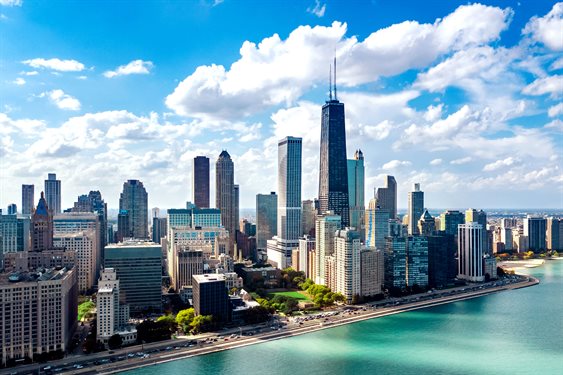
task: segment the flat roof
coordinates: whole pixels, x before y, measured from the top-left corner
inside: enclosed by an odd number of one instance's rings
[[[225,279],[224,275],[220,274],[202,274],[200,275],[193,275],[193,277],[198,283],[215,282],[225,281]]]
[[[4,272],[0,273],[0,286],[5,285],[14,285],[20,283],[26,283],[49,281],[62,279],[71,270],[67,268],[51,268],[49,269],[39,269],[35,271],[25,272],[20,271],[8,273]]]

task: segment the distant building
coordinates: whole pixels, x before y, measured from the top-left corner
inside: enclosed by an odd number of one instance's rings
[[[22,187],[22,214],[25,215],[31,215],[35,200],[34,197],[34,185],[29,185],[23,184]]]
[[[129,180],[123,184],[123,191],[120,196],[119,203],[119,209],[127,212],[128,216],[128,227],[129,231],[127,232],[122,228],[118,228],[118,231],[122,234],[122,238],[148,239],[148,195],[141,181],[137,180]]]
[[[385,270],[384,275],[384,283],[386,288],[390,290],[393,288],[400,290],[406,289],[407,283],[407,250],[408,242],[407,237],[386,237],[386,244],[384,256],[384,266]]]
[[[448,234],[444,232],[438,232],[431,236],[427,236],[428,248],[428,284],[431,288],[444,287],[454,282],[455,278],[457,275],[457,263],[456,259],[457,255],[457,247],[456,236]]]
[[[302,235],[307,235],[315,238],[315,223],[317,215],[317,209],[315,205],[315,200],[303,200],[302,203],[302,229],[301,231]]]
[[[483,225],[473,222],[459,225],[458,230],[458,247],[459,251],[458,256],[458,278],[467,280],[473,282],[480,282],[484,281],[483,262],[483,239]]]
[[[440,215],[440,230],[446,233],[445,234],[457,236],[458,232],[458,224],[465,224],[465,217],[463,213],[459,211],[447,210]]]
[[[361,150],[357,150],[354,155],[354,159],[347,160],[348,184],[350,228],[351,227],[355,228],[359,233],[361,242],[365,242],[365,230],[364,226],[365,212],[365,177],[364,158]]]
[[[424,236],[428,236],[433,234],[436,230],[435,220],[434,219],[427,210],[424,210],[424,212],[420,218],[418,222],[418,230],[420,235]]]
[[[491,252],[489,248],[489,239],[487,231],[487,215],[483,210],[469,209],[465,213],[465,223],[475,222],[481,225],[483,229],[483,239],[482,237],[483,245],[482,243],[483,254],[490,254]]]
[[[547,240],[547,249],[550,250],[559,251],[563,250],[563,219],[559,218],[549,217],[546,224],[547,226],[546,234]]]
[[[155,243],[161,243],[161,238],[166,237],[167,231],[167,219],[165,218],[154,217],[153,219],[151,234],[152,241]]]
[[[54,239],[54,246],[66,249],[66,251],[71,251],[76,253],[76,269],[78,281],[78,287],[79,293],[84,294],[94,288],[98,271],[101,265],[101,258],[98,233],[93,230],[87,230],[79,232],[55,234]]]
[[[56,179],[56,174],[52,173],[48,173],[48,179],[44,181],[45,185],[45,198],[48,206],[51,210],[52,214],[56,214],[61,213],[61,181]]]
[[[211,315],[217,322],[228,322],[230,319],[230,309],[224,274],[206,274],[204,275],[193,275],[193,304],[196,316],[203,315]]]
[[[523,220],[524,226],[524,235],[528,237],[529,245],[529,250],[533,251],[534,253],[538,253],[546,250],[546,242],[547,220],[546,218],[538,217],[533,217],[529,215]]]
[[[196,156],[193,161],[193,185],[192,187],[194,203],[198,208],[210,208],[210,175],[209,158],[202,156]]]
[[[502,227],[500,229],[500,240],[504,245],[505,250],[509,251],[513,251],[512,228]]]
[[[360,272],[361,296],[366,297],[371,297],[383,293],[384,275],[384,251],[373,248],[362,248],[360,252]]]
[[[389,221],[391,218],[391,213],[389,209],[382,209],[379,207],[375,207],[377,200],[372,199],[368,208],[365,213],[365,234],[366,232],[365,242],[367,246],[381,250],[385,249],[385,239],[389,234]]]
[[[127,241],[119,244],[106,246],[105,253],[104,268],[114,268],[120,281],[120,288],[123,292],[125,302],[129,305],[131,313],[137,315],[151,313],[160,313],[162,310],[162,253],[161,246],[150,242],[131,241]]]
[[[305,272],[305,277],[310,278],[313,276],[309,272],[311,267],[309,263],[311,258],[311,253],[314,251],[316,243],[315,238],[311,238],[310,236],[306,235],[299,239],[299,260],[298,267],[293,269],[300,271]]]
[[[222,225],[229,233],[230,242],[228,252],[228,254],[233,255],[233,248],[236,238],[236,228],[238,221],[237,217],[238,215],[235,211],[236,206],[234,176],[234,164],[229,154],[225,149],[220,154],[216,162],[216,207],[221,211],[221,221]]]
[[[8,361],[21,359],[38,360],[43,354],[56,352],[64,353],[69,349],[77,323],[78,299],[76,273],[74,269],[45,269],[42,273],[32,272],[0,273],[0,336],[1,359],[0,365],[6,365]]]
[[[418,286],[424,289],[428,284],[428,239],[424,236],[408,236],[407,251],[407,284],[409,287]]]
[[[168,263],[171,282],[171,286],[177,291],[186,286],[192,286],[192,276],[204,273],[204,255],[202,250],[188,249],[183,251],[180,247],[175,253],[173,257],[171,257]]]
[[[360,296],[361,292],[361,278],[360,255],[360,234],[351,228],[347,228],[342,230],[338,230],[335,235],[336,280],[336,292],[342,293],[348,302],[351,302],[354,296]]]
[[[375,194],[375,198],[377,202],[377,206],[385,210],[389,210],[392,219],[397,219],[397,184],[394,176],[386,175],[386,186],[382,188],[377,188]]]
[[[422,215],[424,211],[424,192],[420,190],[420,184],[416,182],[413,186],[413,191],[408,193],[408,231],[409,235],[419,235],[418,225],[418,221]]]
[[[7,209],[8,215],[17,215],[17,205],[14,203],[10,204],[9,204]]]
[[[252,284],[261,281],[263,281],[265,288],[271,288],[277,287],[280,285],[281,277],[281,270],[274,267],[252,268],[247,267],[243,267],[240,271],[241,276],[243,279],[245,285]]]
[[[278,197],[274,191],[269,194],[257,194],[256,199],[256,204],[257,232],[256,236],[257,246],[258,249],[266,249],[267,241],[268,240],[277,235],[277,211]]]

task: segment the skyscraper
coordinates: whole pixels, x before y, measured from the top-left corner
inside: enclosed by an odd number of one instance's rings
[[[446,233],[445,234],[457,236],[458,232],[458,224],[465,224],[465,217],[462,212],[459,211],[447,210],[440,215],[440,230]]]
[[[529,245],[529,250],[538,253],[546,250],[546,240],[547,222],[546,218],[540,217],[534,217],[529,215],[523,220],[524,228],[524,235],[528,237]]]
[[[329,100],[322,106],[321,136],[320,147],[319,198],[319,213],[323,213],[330,210],[335,214],[341,216],[343,227],[349,226],[349,210],[348,181],[346,148],[345,115],[344,103],[338,102],[336,91],[336,82],[334,85],[334,100],[332,96],[332,86]],[[336,81],[336,59],[335,61],[335,83]]]
[[[424,211],[424,193],[420,189],[420,184],[416,182],[413,186],[413,191],[408,193],[408,231],[409,235],[415,235],[419,234],[418,225],[418,221],[421,217]]]
[[[221,213],[221,221],[224,228],[228,230],[230,241],[228,252],[229,256],[233,254],[233,246],[235,242],[236,230],[237,223],[235,220],[235,199],[234,176],[234,165],[229,153],[225,150],[223,150],[218,157],[216,164],[216,208],[220,209]]]
[[[34,185],[27,185],[23,184],[22,187],[22,214],[25,215],[31,215],[32,210],[34,205]]]
[[[53,219],[52,212],[49,207],[44,196],[43,191],[42,193],[36,209],[35,209],[31,218],[31,251],[36,252],[40,252],[53,249],[53,236],[54,232],[53,225]]]
[[[319,215],[316,222],[316,240],[315,253],[316,257],[315,262],[315,270],[314,281],[318,284],[327,285],[326,262],[327,257],[332,256],[334,252],[334,240],[335,232],[341,228],[341,217],[330,212],[328,212],[323,215]]]
[[[129,180],[123,184],[123,191],[120,196],[119,205],[120,212],[121,210],[127,211],[128,217],[129,231],[128,236],[125,231],[121,231],[123,238],[149,239],[148,228],[148,195],[141,181],[137,180]]]
[[[358,232],[350,228],[337,231],[335,235],[336,280],[336,292],[342,293],[348,302],[352,301],[354,296],[359,296],[361,293],[361,280],[360,257],[360,237]]]
[[[240,208],[240,187],[238,184],[234,184],[233,186],[234,206],[233,211],[234,215],[233,220],[235,231],[235,235],[239,228]]]
[[[376,203],[376,199],[372,199],[368,208],[365,214],[366,237],[365,242],[367,246],[383,251],[385,247],[385,239],[389,234],[389,221],[391,218],[391,214],[389,209],[383,209],[379,207],[375,207]]]
[[[8,215],[17,215],[17,205],[14,203],[8,205]]]
[[[202,156],[196,156],[193,161],[193,185],[192,187],[194,204],[200,208],[210,208],[210,175],[209,158]]]
[[[278,197],[274,191],[269,194],[257,194],[256,199],[256,206],[257,232],[256,236],[257,246],[258,249],[266,249],[266,241],[270,239],[277,234],[277,205]]]
[[[468,222],[468,223],[458,225],[458,279],[465,279],[472,282],[479,282],[484,281],[483,258],[483,239],[483,226],[475,222]]]
[[[315,229],[315,223],[317,215],[317,210],[315,207],[315,200],[302,200],[302,235],[308,235],[314,237]]]
[[[44,181],[45,193],[45,197],[47,205],[52,211],[52,214],[56,214],[61,213],[61,181],[56,179],[56,174],[52,173],[48,173],[48,179]]]
[[[302,138],[286,137],[278,142],[278,186],[279,194],[278,198],[277,223],[277,235],[271,240],[267,241],[267,249],[268,259],[275,263],[278,268],[284,268],[291,264],[291,252],[294,248],[298,247],[298,243],[301,232],[301,216],[302,212],[301,203],[301,170],[302,148]]]
[[[559,251],[563,249],[563,219],[555,217],[549,217],[547,220],[547,229],[546,233],[547,239],[547,249],[552,250]]]
[[[423,236],[428,236],[433,234],[436,230],[435,220],[434,219],[426,209],[423,214],[420,218],[418,222],[418,226],[419,234]]]
[[[390,211],[391,217],[394,220],[397,216],[397,184],[394,176],[386,175],[386,186],[383,188],[377,188],[375,195],[377,201],[377,205],[382,209],[386,209]]]
[[[347,160],[349,198],[350,226],[356,228],[360,235],[361,242],[365,242],[365,225],[364,221],[365,203],[364,204],[365,196],[365,179],[364,158],[361,150],[357,150],[354,155],[354,159]]]

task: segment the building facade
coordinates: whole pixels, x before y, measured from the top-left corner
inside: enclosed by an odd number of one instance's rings
[[[529,250],[533,251],[534,253],[538,253],[546,250],[546,245],[547,219],[542,217],[534,217],[529,215],[523,220],[524,228],[524,235],[528,237],[529,244]]]
[[[365,177],[364,158],[361,150],[357,150],[354,155],[354,159],[347,160],[348,185],[349,199],[349,208],[350,226],[356,229],[360,234],[360,238],[363,243],[365,240],[365,228],[364,224],[365,214]]]
[[[221,222],[223,227],[229,232],[230,244],[228,251],[229,255],[233,255],[233,248],[235,241],[237,221],[236,220],[238,215],[235,212],[235,198],[234,175],[234,164],[230,156],[226,150],[223,150],[218,157],[216,164],[216,207],[221,211]]]
[[[61,213],[61,181],[56,179],[56,174],[52,173],[48,173],[48,179],[44,181],[45,198],[47,203],[47,205],[52,212],[52,214],[56,214]]]
[[[269,194],[257,194],[256,199],[256,206],[257,232],[256,236],[257,248],[262,250],[266,249],[267,241],[268,240],[277,235],[277,216],[278,196],[274,191]]]
[[[210,208],[210,169],[209,158],[202,156],[196,156],[193,161],[193,185],[192,187],[194,204],[199,208]]]
[[[193,304],[196,316],[203,315],[211,315],[217,322],[228,322],[230,318],[229,309],[229,302],[224,275],[220,274],[207,274],[203,275],[193,275]]]
[[[382,209],[389,210],[392,219],[397,219],[397,184],[394,176],[386,175],[386,186],[382,188],[377,188],[375,194],[375,198],[377,201],[377,205]]]
[[[334,255],[334,239],[336,231],[342,227],[341,217],[330,212],[323,214],[318,216],[316,222],[316,237],[315,252],[316,256],[315,265],[315,269],[316,273],[314,279],[315,283],[327,286],[326,281],[325,269],[326,257]]]
[[[484,281],[483,261],[483,239],[483,225],[473,222],[466,223],[458,226],[458,278],[467,280],[471,282],[480,282]]]
[[[409,235],[419,235],[418,225],[418,221],[421,217],[424,211],[424,192],[420,190],[420,184],[416,182],[413,186],[413,191],[408,193],[408,231]]]
[[[34,207],[34,185],[29,185],[23,184],[22,187],[22,214],[25,215],[31,215],[32,211]]]
[[[55,247],[63,248],[67,251],[71,251],[76,253],[76,261],[75,268],[77,273],[78,285],[79,294],[84,294],[94,288],[97,278],[97,274],[101,265],[101,258],[100,247],[98,243],[99,239],[98,233],[92,230],[86,230],[79,232],[55,234],[53,241]]]
[[[371,297],[383,293],[384,273],[384,251],[373,248],[362,248],[360,252],[360,272],[361,296],[366,297]]]
[[[123,191],[120,196],[119,203],[119,209],[127,212],[128,220],[128,233],[121,229],[124,228],[118,228],[118,231],[122,233],[122,238],[148,239],[148,195],[142,182],[138,180],[129,180],[123,184]]]

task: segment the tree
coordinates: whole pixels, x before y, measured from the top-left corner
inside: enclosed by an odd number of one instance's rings
[[[270,317],[271,310],[267,307],[263,306],[256,306],[248,309],[245,315],[244,319],[247,324],[254,324],[261,323],[267,321]]]
[[[171,333],[169,323],[165,321],[161,321],[145,320],[145,321],[137,325],[137,343],[148,342],[153,342],[165,340],[170,339]]]
[[[110,350],[121,348],[123,341],[122,337],[118,334],[115,334],[111,336],[108,341],[108,346]]]
[[[190,328],[189,326],[193,320],[195,316],[195,312],[194,308],[187,308],[189,309],[181,310],[176,316],[176,323],[185,331],[183,332],[188,332]]]
[[[210,315],[197,315],[190,324],[192,334],[196,334],[204,332],[211,328],[213,321],[213,317]]]
[[[159,317],[157,320],[158,323],[164,324],[168,328],[171,333],[176,331],[177,325],[175,318],[173,315],[166,315]]]

